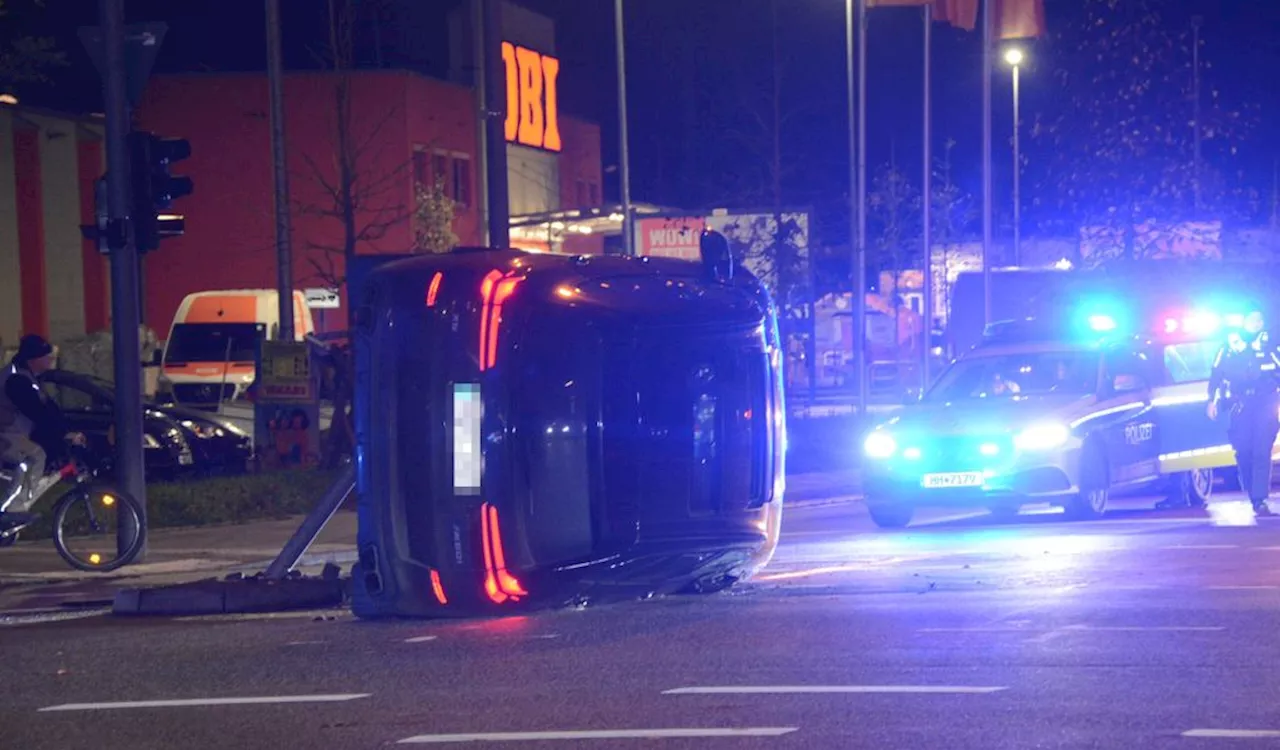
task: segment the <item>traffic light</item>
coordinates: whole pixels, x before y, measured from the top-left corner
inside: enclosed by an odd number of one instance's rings
[[[148,132],[132,132],[129,136],[130,163],[132,186],[132,218],[136,245],[140,253],[157,249],[162,238],[183,235],[185,227],[184,217],[169,210],[172,202],[193,193],[193,182],[189,177],[170,175],[170,165],[188,158],[192,152],[189,142],[182,139],[162,138]]]

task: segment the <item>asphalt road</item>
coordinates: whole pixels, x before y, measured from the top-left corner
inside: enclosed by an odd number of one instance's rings
[[[1280,521],[1240,527],[1222,505],[1214,517],[1188,512],[1120,511],[1099,522],[1068,523],[1044,514],[1001,525],[936,513],[904,532],[876,532],[857,505],[791,512],[776,561],[759,580],[722,595],[670,599],[497,621],[362,623],[340,613],[153,621],[11,617],[0,631],[6,698],[0,705],[0,747],[112,750],[151,748],[373,748],[413,740],[450,747],[895,748],[1238,748],[1280,744]]]

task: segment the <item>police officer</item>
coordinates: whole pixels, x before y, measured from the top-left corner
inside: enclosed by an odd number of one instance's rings
[[[1208,416],[1215,420],[1224,413],[1229,419],[1228,434],[1236,459],[1240,484],[1259,515],[1272,515],[1267,503],[1270,491],[1272,447],[1280,430],[1280,357],[1270,341],[1262,314],[1255,311],[1246,318],[1241,331],[1231,331],[1225,344],[1216,357],[1210,378]]]

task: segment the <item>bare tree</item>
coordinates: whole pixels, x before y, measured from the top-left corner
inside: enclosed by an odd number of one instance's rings
[[[897,168],[896,163],[892,162],[877,171],[868,194],[868,217],[874,243],[873,267],[890,271],[893,279],[890,300],[894,310],[894,339],[896,344],[900,319],[901,299],[899,288],[903,271],[913,266],[916,259],[920,233],[920,193],[906,175]]]
[[[322,199],[315,203],[299,202],[298,214],[328,219],[320,237],[307,237],[308,261],[318,278],[330,288],[343,290],[346,280],[346,270],[363,245],[383,239],[389,230],[408,221],[412,210],[404,199],[409,185],[411,162],[407,159],[386,170],[384,154],[389,145],[385,130],[388,124],[404,112],[398,107],[390,107],[364,128],[357,129],[353,111],[352,93],[354,55],[353,35],[359,15],[352,0],[328,0],[329,39],[325,57],[331,67],[333,84],[332,152],[324,155],[304,154],[308,180],[319,189]],[[349,325],[355,305],[347,304]],[[332,233],[333,224],[337,225],[338,233]]]
[[[362,247],[385,238],[390,230],[408,222],[415,210],[409,205],[412,160],[397,160],[387,152],[405,146],[388,137],[387,126],[404,112],[398,107],[389,107],[374,119],[356,118],[353,105],[354,33],[359,19],[356,4],[351,0],[328,0],[328,47],[319,55],[331,72],[333,102],[331,150],[323,154],[303,154],[307,173],[301,177],[315,189],[294,194],[319,194],[315,202],[298,201],[295,209],[299,215],[322,219],[316,236],[306,237],[307,262],[321,283],[340,292],[347,301],[348,331],[353,328],[356,307],[346,286],[347,272]],[[332,385],[334,413],[323,460],[330,467],[353,450],[354,440],[350,409],[354,379],[354,364],[349,347],[331,346],[327,349]]]
[[[802,175],[802,162],[789,154],[785,132],[805,111],[786,96],[786,68],[781,50],[778,17],[783,0],[769,0],[771,18],[769,72],[763,81],[739,75],[735,127],[728,128],[725,133],[740,155],[728,180],[719,177],[708,193],[732,196],[731,203],[754,208],[767,206],[768,213],[754,211],[735,220],[727,229],[736,255],[766,282],[781,311],[781,333],[788,342],[788,357],[796,353],[793,344],[798,344],[809,384],[815,383],[813,317],[814,287],[810,270],[812,261],[808,225],[801,226],[801,214],[786,210],[784,185]]]
[[[1033,207],[1071,222],[1071,229],[1092,228],[1096,241],[1094,263],[1141,260],[1159,254],[1179,238],[1213,242],[1213,237],[1186,237],[1188,232],[1218,232],[1221,224],[1255,213],[1258,199],[1242,186],[1236,158],[1239,146],[1254,128],[1256,118],[1251,109],[1226,102],[1210,79],[1211,62],[1198,71],[1192,67],[1194,39],[1191,26],[1180,27],[1165,17],[1178,9],[1179,0],[1081,0],[1051,41],[1061,56],[1046,109],[1034,118],[1030,142],[1040,153],[1029,162],[1038,195]],[[1192,95],[1199,79],[1207,80],[1205,100],[1198,107]],[[1204,145],[1204,158],[1197,160],[1197,140]]]
[[[951,154],[957,142],[953,139],[947,139],[941,156],[935,161],[931,200],[932,204],[931,219],[933,244],[942,248],[939,257],[932,259],[941,262],[942,272],[940,276],[935,275],[935,289],[941,291],[941,306],[949,313],[951,285],[949,274],[951,266],[951,248],[967,239],[979,215],[974,197],[955,184]],[[933,311],[928,311],[931,326]]]
[[[0,93],[10,93],[17,85],[33,83],[49,84],[48,72],[50,68],[63,67],[68,64],[66,54],[57,47],[56,40],[51,37],[40,37],[22,33],[21,22],[24,16],[41,12],[45,9],[45,0],[26,0],[15,5],[11,0],[0,0]]]

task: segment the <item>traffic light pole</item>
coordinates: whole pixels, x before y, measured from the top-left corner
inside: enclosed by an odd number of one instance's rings
[[[118,545],[122,551],[132,540],[135,533],[146,534],[146,489],[144,479],[144,449],[139,297],[140,293],[138,252],[129,228],[130,200],[130,155],[128,145],[129,124],[123,0],[99,0],[100,21],[104,43],[104,93],[106,124],[107,186],[107,244],[110,254],[112,326],[114,357],[116,478],[121,487],[138,501],[142,515],[142,529],[133,529],[131,523],[122,523],[118,531]],[[145,544],[134,562],[143,562],[146,553]]]
[[[502,57],[502,9],[500,0],[479,0],[482,4],[482,51],[484,87],[486,99],[485,114],[486,131],[485,146],[487,172],[486,181],[489,245],[496,248],[510,247],[510,233],[508,171],[505,132],[505,122],[507,111],[504,61]]]
[[[266,0],[266,13],[268,54],[268,77],[270,100],[271,139],[274,177],[277,260],[277,280],[279,315],[279,341],[294,341],[295,335],[292,256],[290,226],[289,186],[286,160],[283,98],[282,61],[279,0]]]

